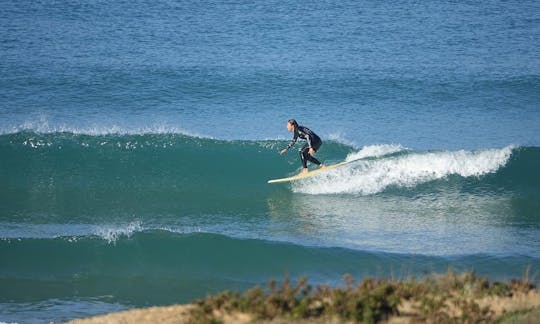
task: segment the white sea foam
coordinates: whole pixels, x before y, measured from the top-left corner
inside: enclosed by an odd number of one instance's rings
[[[105,225],[85,224],[29,224],[0,222],[0,240],[8,241],[11,240],[34,239],[51,239],[62,238],[69,242],[77,242],[82,239],[94,236],[105,240],[109,243],[114,243],[123,238],[129,238],[135,234],[142,232],[156,230],[179,234],[201,233],[201,228],[197,226],[153,226],[147,227],[140,221],[135,221],[124,224],[109,224]]]
[[[141,232],[143,229],[142,225],[140,221],[136,221],[122,226],[118,225],[97,227],[94,234],[99,236],[107,241],[108,243],[112,243],[123,237],[128,237],[128,239],[132,235],[137,232]]]
[[[334,133],[328,134],[327,139],[349,146],[353,147],[354,148],[358,148],[358,145],[357,145],[353,142],[345,138],[345,137],[342,133],[338,132]]]
[[[514,147],[510,146],[500,149],[488,149],[476,151],[463,151],[423,152],[410,152],[404,155],[384,157],[387,153],[392,151],[391,146],[384,149],[378,148],[371,148],[357,152],[357,156],[373,156],[372,154],[384,153],[381,158],[353,162],[349,165],[293,184],[292,188],[294,192],[313,194],[334,194],[343,193],[368,195],[380,192],[391,186],[406,187],[413,187],[422,183],[444,178],[450,175],[458,175],[463,177],[480,176],[495,172],[507,163]],[[399,146],[393,148],[398,150]]]
[[[356,160],[370,157],[370,158],[374,157],[378,157],[386,155],[395,153],[406,150],[405,148],[400,145],[392,144],[384,144],[380,145],[372,145],[363,147],[360,151],[348,154],[345,160],[348,162]]]
[[[212,138],[212,137],[190,131],[178,126],[167,123],[130,123],[123,125],[120,123],[107,123],[100,125],[93,124],[87,125],[69,125],[62,123],[50,122],[46,115],[42,114],[34,118],[25,121],[19,124],[0,128],[0,135],[19,133],[25,131],[30,131],[42,134],[59,133],[65,132],[75,134],[96,136],[113,134],[128,135],[163,134],[179,134],[193,137],[206,138]]]

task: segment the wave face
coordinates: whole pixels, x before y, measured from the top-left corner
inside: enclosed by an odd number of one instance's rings
[[[105,201],[112,201],[121,208],[158,202],[162,206],[165,201],[196,201],[211,205],[236,197],[254,197],[270,190],[265,182],[268,178],[285,176],[298,170],[298,156],[294,150],[282,158],[276,153],[285,146],[286,141],[225,141],[173,133],[157,134],[123,134],[91,135],[67,133],[46,133],[22,132],[0,136],[0,153],[3,157],[0,172],[3,188],[3,206],[13,211],[34,206],[41,211],[59,204],[68,205],[72,202],[79,206],[84,206],[93,201],[96,207],[112,208]],[[331,163],[344,159],[354,161],[345,167],[293,184],[293,192],[313,194],[352,194],[371,195],[398,188],[413,192],[427,183],[448,184],[458,178],[468,183],[473,182],[489,189],[522,189],[538,182],[534,166],[540,159],[540,149],[533,147],[509,147],[468,151],[439,151],[417,152],[395,145],[372,145],[358,150],[352,146],[331,141],[326,143],[318,156]],[[16,202],[21,206],[8,207]]]
[[[0,220],[7,221],[32,216],[99,217],[114,214],[185,214],[205,212],[241,211],[247,212],[257,210],[268,194],[277,190],[289,190],[287,186],[267,186],[266,179],[286,176],[299,170],[298,154],[294,151],[281,158],[278,153],[287,141],[274,140],[258,141],[226,141],[173,133],[129,135],[125,134],[91,135],[67,133],[46,133],[22,132],[0,136],[0,183]],[[471,151],[440,151],[418,152],[395,145],[375,145],[357,149],[352,146],[333,141],[325,143],[318,157],[329,164],[345,159],[353,162],[344,167],[292,184],[292,192],[315,195],[328,194],[363,195],[402,193],[412,195],[449,187],[462,191],[483,191],[487,192],[512,191],[537,193],[540,181],[536,167],[540,160],[540,149],[535,147],[509,147]]]
[[[46,214],[71,216],[78,215],[98,215],[120,213],[130,214],[217,211],[232,204],[249,209],[252,202],[269,190],[265,180],[272,175],[282,175],[288,173],[297,155],[291,154],[285,159],[280,159],[277,151],[285,145],[283,141],[223,141],[179,134],[103,135],[98,136],[67,133],[18,133],[0,136],[0,154],[3,158],[0,167],[0,181],[3,185],[0,197],[1,218],[10,215]],[[351,148],[335,143],[330,145],[329,153],[337,151],[344,155]]]

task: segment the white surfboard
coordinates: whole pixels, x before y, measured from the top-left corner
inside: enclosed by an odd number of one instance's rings
[[[304,174],[301,174],[290,177],[278,179],[269,180],[268,183],[280,183],[293,181],[303,179],[314,176],[321,173],[331,170],[335,168],[351,162],[353,161],[345,161],[339,163],[327,166],[309,172]]]

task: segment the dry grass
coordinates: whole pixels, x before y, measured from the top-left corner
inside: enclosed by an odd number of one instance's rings
[[[537,314],[540,307],[540,294],[527,278],[505,282],[490,282],[472,272],[457,274],[452,271],[442,275],[434,274],[419,280],[413,277],[403,280],[379,279],[368,278],[356,283],[349,275],[345,276],[345,287],[331,288],[326,285],[312,287],[304,277],[293,285],[287,277],[279,285],[271,280],[266,288],[256,287],[241,294],[236,292],[225,292],[205,298],[187,306],[158,307],[140,310],[134,310],[75,322],[79,323],[135,323],[144,322],[173,323],[308,323],[373,323],[378,322],[401,323],[491,323],[497,320],[515,322],[515,318],[521,318],[525,324],[532,314]]]

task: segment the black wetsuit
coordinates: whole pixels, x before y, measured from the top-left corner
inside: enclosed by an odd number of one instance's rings
[[[287,146],[287,150],[291,148],[296,142],[298,138],[304,139],[308,142],[299,150],[303,168],[307,168],[307,160],[315,164],[319,165],[322,163],[309,154],[309,149],[312,148],[316,151],[319,149],[322,144],[321,138],[308,128],[303,126],[296,126],[294,132],[294,136],[291,142]]]

